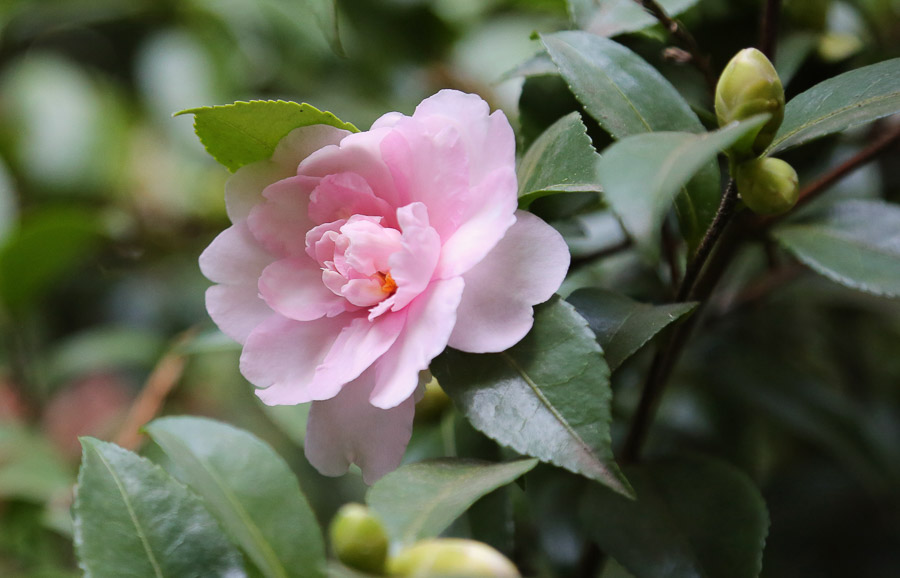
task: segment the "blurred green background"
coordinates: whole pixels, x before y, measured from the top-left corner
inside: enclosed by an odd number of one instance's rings
[[[446,86],[480,94],[515,120],[523,145],[574,105],[555,77],[529,78],[519,111],[523,79],[500,77],[540,49],[531,33],[571,27],[564,0],[340,0],[340,27],[346,57],[336,56],[299,0],[0,0],[0,411],[0,576],[76,576],[68,509],[80,455],[78,434],[135,443],[119,436],[132,406],[215,417],[251,430],[270,441],[294,465],[323,523],[342,502],[360,499],[364,488],[357,475],[325,480],[309,468],[301,453],[303,411],[288,407],[266,413],[237,371],[239,348],[216,332],[202,305],[207,283],[196,266],[200,251],[227,225],[222,190],[229,173],[209,158],[193,134],[190,116],[171,117],[178,110],[239,100],[280,98],[310,103],[364,129],[381,114],[395,109],[409,114],[420,100]],[[799,401],[795,412],[768,398],[747,404],[737,395],[719,409],[764,411],[766,399],[802,432],[789,443],[768,430],[751,429],[723,438],[710,419],[733,423],[727,413],[703,413],[704,397],[676,394],[661,418],[683,438],[703,439],[702,445],[761,444],[773,451],[751,467],[770,500],[774,523],[763,574],[771,576],[897,576],[900,572],[900,526],[896,488],[885,490],[885,480],[897,480],[897,418],[900,332],[895,305],[873,338],[871,315],[881,315],[885,304],[840,303],[836,312],[867,331],[886,382],[869,391],[885,415],[843,415],[832,399]],[[825,77],[900,54],[900,1],[864,0],[854,3],[797,0],[786,7],[779,65],[790,96]],[[703,0],[683,17],[719,67],[739,48],[754,44],[760,1]],[[662,32],[654,28],[624,41],[656,64],[699,109],[706,97],[695,71],[660,60]],[[843,140],[833,139],[792,162],[808,175],[865,144],[865,132]],[[891,447],[878,457],[893,475],[871,470],[854,418],[880,419]],[[873,187],[898,200],[898,173],[884,164],[856,174],[844,188],[852,195]],[[407,459],[442,453],[442,438],[455,419],[419,426]],[[574,287],[601,275],[618,290],[646,298],[642,284],[606,268],[580,268]],[[736,340],[748,338],[739,315],[718,329]],[[806,459],[785,472],[771,465],[798,452]],[[564,556],[567,536],[563,527],[555,542]],[[730,446],[728,458],[744,466],[739,449]],[[813,315],[807,330],[831,321]],[[554,206],[537,207],[552,219]],[[851,432],[833,430],[834,419]],[[820,484],[807,496],[810,478]]]

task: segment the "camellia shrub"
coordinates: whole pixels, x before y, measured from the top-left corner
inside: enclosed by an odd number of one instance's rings
[[[475,94],[446,89],[424,99],[410,115],[387,111],[365,130],[313,106],[280,100],[254,100],[187,110],[202,146],[231,173],[223,190],[230,223],[199,256],[199,268],[210,282],[205,304],[212,321],[242,349],[235,366],[265,406],[291,406],[307,463],[326,477],[362,476],[366,503],[347,503],[320,520],[287,461],[254,434],[210,418],[168,415],[148,422],[142,429],[157,450],[143,457],[112,443],[86,436],[73,508],[76,555],[85,575],[94,577],[547,576],[752,578],[761,575],[767,538],[780,532],[759,488],[796,449],[771,439],[784,429],[830,449],[895,509],[898,496],[898,409],[844,404],[834,390],[808,382],[829,370],[856,383],[874,379],[864,360],[829,359],[819,347],[826,316],[851,309],[869,311],[857,324],[879,325],[879,305],[900,294],[900,207],[876,188],[862,195],[824,194],[845,175],[891,150],[900,132],[900,58],[845,70],[786,97],[786,68],[774,66],[780,2],[765,2],[760,47],[744,47],[718,69],[676,15],[694,2],[568,2],[576,29],[540,34],[540,52],[507,75],[522,80],[517,136],[506,115]],[[858,338],[886,344],[882,356],[896,358],[898,316],[892,308],[892,342],[854,326]],[[821,143],[863,141],[836,157]],[[665,41],[664,59],[651,58],[643,42]],[[318,15],[336,46],[333,10]],[[821,38],[820,52],[839,51],[839,37]],[[697,91],[687,94],[677,75],[687,74]]]

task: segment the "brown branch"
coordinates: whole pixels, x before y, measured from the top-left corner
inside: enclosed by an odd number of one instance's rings
[[[781,0],[766,0],[765,6],[763,12],[759,46],[761,51],[767,56],[770,61],[774,62],[776,53],[778,26],[781,7]]]
[[[654,0],[633,0],[640,4],[654,16],[677,42],[690,54],[692,63],[703,75],[711,92],[715,91],[717,80],[711,66],[710,58],[700,50],[699,46],[692,34],[682,25],[670,17],[662,7]]]
[[[140,393],[133,403],[115,439],[116,444],[127,449],[135,449],[140,444],[141,438],[140,429],[150,421],[159,413],[166,398],[178,383],[183,373],[186,363],[186,356],[183,350],[183,345],[194,336],[195,330],[190,329],[177,336],[169,350],[157,363],[144,385]]]

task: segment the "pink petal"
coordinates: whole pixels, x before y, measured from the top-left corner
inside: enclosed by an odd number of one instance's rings
[[[469,198],[469,169],[464,147],[455,128],[446,124],[430,133],[427,127],[411,118],[401,119],[381,143],[381,154],[390,169],[402,200],[401,206],[414,202],[424,203],[427,207],[432,225],[443,239],[453,234],[465,216],[465,206]]]
[[[397,341],[376,363],[376,383],[370,398],[372,404],[381,408],[391,408],[401,403],[416,390],[419,372],[427,368],[431,360],[443,351],[446,346],[456,320],[456,310],[463,292],[464,281],[460,278],[434,282],[404,310],[407,314],[406,325]]]
[[[325,316],[331,317],[356,308],[348,304],[346,299],[337,295],[324,285],[322,268],[307,255],[279,260],[266,267],[259,279],[258,286],[259,294],[273,310],[288,318],[300,321],[310,321]]]
[[[443,90],[419,103],[412,118],[428,122],[434,122],[442,124],[451,124],[455,126],[465,147],[469,163],[471,183],[476,185],[486,178],[495,168],[503,166],[515,167],[515,137],[511,127],[503,112],[498,110],[491,114],[487,103],[476,95],[450,90]]]
[[[256,241],[248,229],[246,222],[240,222],[219,234],[200,256],[199,261],[201,271],[207,278],[216,283],[237,284],[255,284],[262,270],[273,261],[274,257],[265,251]]]
[[[386,226],[394,226],[394,210],[385,200],[376,197],[368,183],[358,173],[346,172],[323,177],[312,193],[309,208],[309,218],[316,223],[328,223],[343,219],[348,219],[353,215],[379,216],[384,217]]]
[[[294,129],[278,143],[271,159],[257,162],[240,168],[227,182],[225,187],[226,207],[230,219],[234,222],[247,218],[253,206],[263,201],[262,192],[267,186],[282,179],[296,175],[298,164],[313,152],[325,146],[338,143],[344,137],[351,133],[325,125],[314,125]]]
[[[479,185],[473,189],[471,194],[463,224],[444,243],[441,258],[435,273],[436,278],[448,278],[463,274],[480,262],[496,245],[515,221],[514,213],[517,205],[517,182],[515,172],[510,168],[502,168],[493,172]]]
[[[316,225],[308,217],[309,196],[317,181],[308,177],[294,176],[271,184],[262,192],[266,200],[253,208],[247,220],[251,231],[256,239],[270,252],[281,257],[298,256],[306,253],[306,233]]]
[[[570,261],[569,251],[561,236],[557,231],[537,217],[524,211],[516,211],[517,221],[487,257],[463,276],[465,287],[457,313],[456,324],[448,342],[451,347],[473,353],[499,352],[509,348],[522,339],[533,326],[533,306],[549,299],[559,287],[565,277]]]
[[[414,203],[398,210],[396,214],[402,230],[402,249],[390,257],[390,273],[398,287],[391,301],[391,309],[396,312],[406,306],[425,290],[431,280],[441,252],[440,238],[437,233],[429,224],[429,215],[423,203]]]
[[[206,308],[211,318],[222,332],[239,343],[243,344],[251,332],[259,325],[274,315],[273,311],[259,298],[256,285],[252,283],[237,285],[215,285],[206,290]]]
[[[345,473],[352,462],[362,468],[364,483],[371,484],[400,465],[404,451],[411,437],[415,403],[414,396],[410,395],[392,408],[386,410],[372,406],[368,401],[374,382],[373,371],[368,371],[354,381],[346,385],[337,396],[329,400],[313,402],[309,415],[305,443],[305,453],[311,464],[321,473],[328,476],[339,476]]]
[[[390,129],[381,128],[349,135],[337,146],[326,147],[309,156],[299,167],[298,174],[321,178],[331,174],[348,173],[356,173],[365,180],[376,196],[394,207],[402,205],[391,174],[381,157],[379,145]]]
[[[352,320],[352,313],[330,318],[324,317],[314,321],[299,322],[275,315],[256,328],[246,340],[240,361],[241,373],[252,383],[261,389],[256,392],[262,401],[269,405],[290,405],[322,398],[308,388],[313,380],[316,368],[323,361],[342,331]]]
[[[317,399],[329,398],[337,393],[343,385],[355,379],[378,360],[396,341],[404,327],[406,314],[389,314],[381,317],[374,321],[370,321],[364,317],[358,317],[343,329],[325,358],[316,369],[313,381],[309,386],[309,390],[315,393]]]

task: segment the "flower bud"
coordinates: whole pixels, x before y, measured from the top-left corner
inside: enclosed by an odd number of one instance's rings
[[[758,130],[745,136],[733,145],[730,152],[739,159],[760,155],[772,141],[783,119],[785,102],[784,92],[781,82],[773,65],[763,53],[753,48],[746,48],[735,55],[721,74],[717,85],[715,97],[715,109],[720,127],[735,121],[740,121],[762,113],[772,114],[770,120]]]
[[[416,577],[431,577],[440,576],[518,578],[520,574],[514,565],[498,551],[483,543],[465,539],[441,538],[421,541],[403,550],[388,561],[388,572],[391,576]]]
[[[772,215],[786,212],[796,204],[799,192],[797,175],[794,169],[786,162],[775,158],[759,158],[740,164],[736,170],[736,179],[738,190],[744,202],[750,209],[759,214]]]
[[[351,503],[342,506],[333,519],[330,526],[329,531],[332,548],[338,559],[346,566],[369,573],[383,574],[389,543],[387,535],[380,521],[372,514],[368,508],[360,504]]]
[[[440,418],[444,411],[451,403],[450,399],[440,386],[436,378],[432,378],[425,386],[425,390],[422,399],[417,402],[415,409],[415,419],[416,423],[426,423],[433,422]]]

